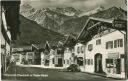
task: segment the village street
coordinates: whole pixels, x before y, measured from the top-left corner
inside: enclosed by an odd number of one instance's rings
[[[106,80],[111,81],[126,81],[124,80],[118,80],[110,78],[103,77],[95,75],[85,73],[79,72],[68,72],[60,70],[44,69],[36,67],[22,67],[16,66],[12,64],[11,64],[9,68],[8,67],[8,71],[4,74],[6,75],[2,77],[4,81],[5,80],[81,80],[94,81],[92,80],[105,81],[103,80],[108,81]],[[17,74],[17,76],[14,75]],[[42,76],[37,76],[40,75]],[[31,76],[28,76],[29,75]]]

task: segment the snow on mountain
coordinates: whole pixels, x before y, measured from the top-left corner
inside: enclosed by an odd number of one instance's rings
[[[82,12],[80,15],[79,13],[79,17],[86,16],[84,15],[89,16],[96,13],[100,11],[103,11],[105,8],[101,6],[100,6],[95,9],[88,11]]]

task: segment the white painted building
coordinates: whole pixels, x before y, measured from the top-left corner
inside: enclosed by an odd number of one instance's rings
[[[97,72],[99,73],[103,71],[103,72],[107,73],[108,77],[116,77],[125,78],[125,74],[124,59],[125,50],[124,35],[121,31],[114,31],[112,32],[102,36],[101,37],[97,35],[98,37],[93,38],[92,40],[87,43],[85,51],[86,51],[85,58],[85,63],[86,61],[85,66],[86,67],[85,70],[87,72]]]
[[[64,54],[63,61],[64,59],[63,63],[63,67],[66,68],[70,66],[70,65],[75,63],[74,59],[75,55],[75,51],[74,47],[76,43],[76,40],[74,36],[73,35],[69,35],[69,37],[68,35],[65,41],[63,47],[64,45]]]
[[[126,23],[120,20],[117,20],[117,23],[112,23],[116,21],[114,20],[106,19],[96,18],[90,17],[86,23],[84,28],[82,30],[77,39],[82,42],[85,46],[84,54],[86,54],[82,57],[84,57],[84,67],[85,67],[83,71],[93,73],[98,73],[107,75],[107,77],[121,78],[125,78],[125,57],[126,45],[125,47],[126,40],[125,35],[126,37],[126,32],[124,31],[125,27],[125,24],[121,24],[121,22]],[[80,44],[77,46],[81,46]]]
[[[49,60],[49,67],[51,68],[55,67],[55,58],[56,50],[52,49],[50,49],[50,53]]]
[[[84,45],[81,43],[77,43],[74,48],[74,50],[75,48],[74,53],[77,58],[76,60],[75,58],[75,63],[79,65],[81,70],[82,71],[83,71],[85,67],[84,64],[85,55],[85,51],[84,48],[85,50],[85,45]]]
[[[44,52],[41,52],[41,66],[44,67],[44,62],[45,64],[44,57]]]
[[[57,49],[58,42],[52,41],[54,42],[50,41],[47,41],[45,44],[44,50],[41,54],[41,63],[42,67],[54,68],[55,66],[55,56],[57,52],[56,47]]]
[[[28,62],[28,64],[34,64],[34,59],[35,53],[33,52],[27,52],[26,55],[26,59]]]
[[[12,53],[11,59],[13,63],[15,60],[16,64],[16,65],[20,65],[22,62],[22,54],[20,53],[14,53],[13,55]]]
[[[2,72],[5,72],[7,69],[9,62],[9,58],[8,57],[10,56],[10,52],[11,46],[10,45],[11,39],[11,35],[9,29],[8,31],[8,27],[5,14],[3,7],[2,10],[1,17],[2,15],[1,20],[2,18],[1,22],[1,26],[0,31],[1,29],[0,36],[1,41],[0,42],[1,48],[0,52],[1,50],[1,62]]]
[[[70,66],[70,65],[74,63],[73,56],[73,48],[66,47],[64,53],[64,60],[63,67],[66,68]]]

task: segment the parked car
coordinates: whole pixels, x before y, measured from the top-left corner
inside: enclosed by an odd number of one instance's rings
[[[67,71],[72,72],[80,72],[80,68],[79,65],[75,64],[71,64],[68,68],[67,66]]]

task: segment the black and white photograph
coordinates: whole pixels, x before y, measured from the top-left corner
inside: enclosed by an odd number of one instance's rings
[[[1,68],[0,73],[1,77],[0,78],[2,81],[7,80],[17,81],[20,80],[25,81],[25,80],[29,81],[33,80],[46,81],[62,80],[67,81],[73,80],[79,81],[77,80],[86,81],[128,81],[128,50],[127,19],[127,0],[1,0],[0,3],[1,8],[0,9],[1,13],[0,20],[1,27],[0,38],[0,62]]]

